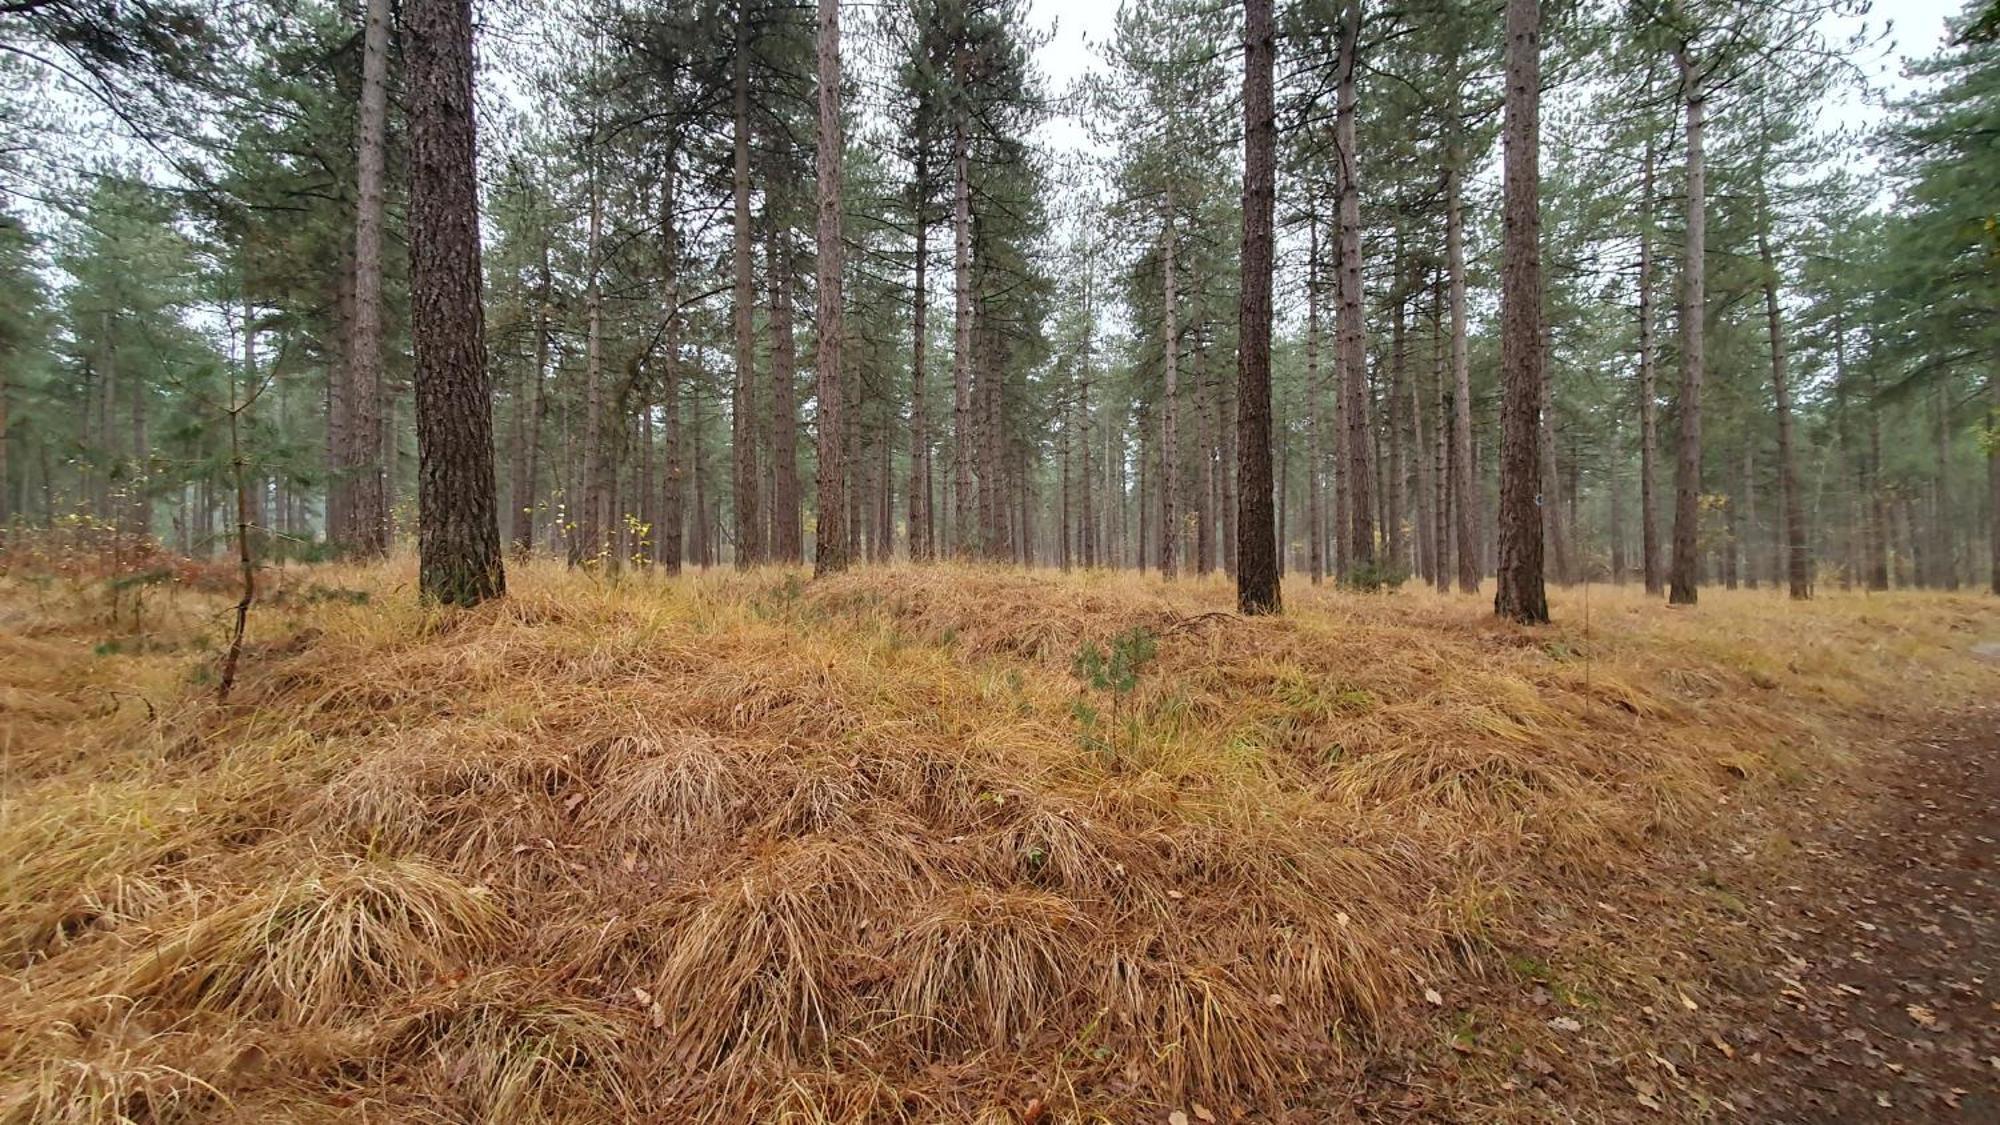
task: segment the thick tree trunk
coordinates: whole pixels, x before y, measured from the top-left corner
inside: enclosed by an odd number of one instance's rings
[[[735,359],[732,398],[731,456],[735,547],[735,564],[740,570],[762,561],[762,524],[758,510],[759,477],[754,422],[754,365],[752,248],[751,243],[748,78],[750,42],[747,8],[737,27],[733,75],[734,113],[733,117],[734,275],[733,316]]]
[[[1239,610],[1246,614],[1277,613],[1282,608],[1272,491],[1271,368],[1273,237],[1275,198],[1276,131],[1273,86],[1275,39],[1272,0],[1245,0],[1244,145],[1245,158],[1239,320],[1238,414],[1238,476],[1237,581]]]
[[[1496,614],[1522,623],[1544,623],[1549,618],[1543,580],[1543,525],[1536,501],[1541,431],[1539,416],[1545,387],[1545,345],[1542,320],[1542,283],[1539,240],[1539,180],[1540,0],[1508,0],[1506,8],[1503,245],[1501,312],[1503,397]]]
[[[1701,394],[1704,375],[1706,174],[1702,146],[1706,97],[1687,44],[1683,44],[1675,51],[1686,118],[1686,234],[1682,278],[1682,307],[1680,319],[1681,381],[1678,405],[1679,432],[1672,562],[1669,574],[1669,601],[1674,604],[1695,604],[1697,596],[1701,477]]]
[[[843,248],[841,240],[841,164],[839,0],[817,0],[818,131],[817,136],[818,197],[817,242],[816,392],[818,399],[818,521],[814,569],[816,577],[844,570],[850,561],[847,527],[843,526],[845,485],[842,360],[844,338],[842,299]]]
[[[1339,201],[1338,352],[1345,407],[1346,452],[1350,502],[1348,535],[1350,567],[1370,573],[1375,567],[1374,469],[1370,455],[1370,427],[1362,285],[1362,253],[1356,129],[1356,74],[1363,8],[1361,0],[1347,0],[1337,62],[1336,154],[1339,167]]]
[[[410,227],[412,316],[417,398],[420,588],[427,599],[467,607],[505,592],[496,510],[489,382],[483,326],[473,101],[473,56],[470,0],[406,0],[407,62],[410,93]]]

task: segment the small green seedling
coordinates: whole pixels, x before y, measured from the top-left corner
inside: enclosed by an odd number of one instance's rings
[[[1117,749],[1114,739],[1123,722],[1123,700],[1136,689],[1140,672],[1157,654],[1157,642],[1148,630],[1142,626],[1132,628],[1112,639],[1108,647],[1092,642],[1086,643],[1075,658],[1073,669],[1085,690],[1109,694],[1112,714],[1111,739],[1100,738],[1093,733],[1100,715],[1081,695],[1072,710],[1083,728],[1085,744],[1115,757]]]

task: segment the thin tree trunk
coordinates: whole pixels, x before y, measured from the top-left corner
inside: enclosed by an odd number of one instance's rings
[[[793,259],[790,228],[775,222],[767,232],[767,283],[770,289],[771,385],[770,437],[772,466],[771,557],[778,562],[796,564],[803,561],[802,503],[797,450],[799,423],[796,396],[796,355],[793,308]]]
[[[734,564],[741,570],[762,561],[761,522],[758,507],[759,478],[753,414],[754,392],[753,280],[751,242],[748,73],[750,45],[747,7],[737,23],[733,75],[733,252],[734,274],[733,315],[735,358],[732,397],[731,458],[735,547]]]
[[[1705,96],[1687,43],[1681,43],[1675,53],[1686,117],[1686,180],[1687,214],[1680,325],[1682,376],[1678,406],[1679,440],[1672,564],[1669,575],[1669,602],[1690,605],[1696,603],[1701,481],[1701,393],[1704,374],[1706,171],[1702,153]]]
[[[602,358],[602,203],[595,170],[596,157],[592,154],[586,254],[590,264],[586,292],[585,424],[582,452],[582,533],[579,537],[581,555],[576,561],[591,565],[615,567],[616,552],[611,548],[612,533],[605,451]]]
[[[1338,323],[1340,375],[1346,406],[1345,422],[1350,503],[1349,565],[1360,572],[1373,572],[1375,561],[1373,474],[1369,445],[1369,413],[1363,309],[1358,154],[1356,135],[1356,75],[1362,19],[1362,0],[1347,0],[1337,62],[1336,150],[1339,167],[1339,228],[1340,242]]]
[[[1245,158],[1239,320],[1238,417],[1238,496],[1237,577],[1239,610],[1246,614],[1278,613],[1282,607],[1276,534],[1272,503],[1271,360],[1273,243],[1276,138],[1273,84],[1275,37],[1272,0],[1245,0],[1244,143]]]
[[[1802,600],[1811,597],[1812,563],[1806,529],[1806,523],[1796,470],[1790,388],[1787,376],[1787,361],[1778,303],[1776,268],[1767,235],[1760,230],[1759,249],[1765,276],[1765,300],[1771,356],[1771,365],[1778,438],[1779,478],[1785,538],[1785,570],[1790,598]]]
[[[1988,442],[1986,453],[1988,484],[1988,522],[1990,562],[1989,582],[1993,593],[2000,596],[2000,442]],[[2000,429],[2000,374],[1989,374],[1987,381],[1988,394],[1990,401],[1990,426]]]
[[[1320,359],[1319,254],[1319,220],[1315,206],[1308,214],[1308,253],[1306,279],[1307,312],[1305,346],[1308,441],[1308,522],[1309,528],[1308,567],[1310,583],[1321,584],[1326,573],[1325,449],[1323,444],[1324,414]]]
[[[962,108],[955,123],[953,148],[954,200],[953,210],[955,311],[953,372],[954,380],[953,487],[956,554],[967,558],[975,552],[976,535],[973,460],[975,455],[972,408],[972,363],[973,317],[971,281],[971,233],[968,123]],[[965,80],[963,57],[955,66],[961,86]]]
[[[1641,476],[1640,480],[1642,573],[1646,592],[1657,597],[1664,590],[1659,539],[1657,468],[1659,459],[1655,349],[1653,339],[1653,261],[1652,257],[1655,149],[1649,136],[1642,166],[1638,276],[1638,402],[1641,433]]]
[[[495,500],[489,381],[483,325],[473,102],[474,67],[470,0],[406,0],[411,150],[410,213],[412,332],[415,354],[419,456],[419,530],[420,588],[427,599],[466,607],[505,592]]]
[[[1164,362],[1164,385],[1162,406],[1160,487],[1161,535],[1160,570],[1169,581],[1177,576],[1177,543],[1181,523],[1177,509],[1179,473],[1178,440],[1178,365],[1177,284],[1175,256],[1176,229],[1172,194],[1170,190],[1166,195],[1164,223],[1161,236],[1161,262],[1163,297],[1162,341]]]
[[[1432,300],[1432,359],[1434,416],[1437,420],[1433,462],[1433,503],[1434,539],[1437,555],[1433,584],[1440,593],[1449,591],[1453,575],[1453,478],[1451,453],[1454,429],[1450,407],[1450,394],[1446,373],[1446,356],[1448,349],[1443,325],[1445,298],[1444,288],[1434,282]]]
[[[348,399],[351,412],[346,469],[351,507],[346,514],[351,550],[362,556],[378,555],[387,550],[388,526],[385,387],[382,372],[383,339],[382,250],[385,210],[386,109],[390,6],[388,0],[366,0],[363,46],[363,71],[357,155],[358,201],[355,226],[353,335],[345,356],[348,366]]]
[[[909,484],[908,513],[910,556],[913,562],[931,561],[935,555],[929,500],[929,442],[926,397],[926,352],[928,341],[928,289],[929,173],[927,138],[919,137],[916,143],[916,173],[913,185],[915,231],[909,447]]]
[[[1457,531],[1458,585],[1462,593],[1477,593],[1480,584],[1482,555],[1478,532],[1476,492],[1476,465],[1473,448],[1468,333],[1467,284],[1463,226],[1462,178],[1455,153],[1446,174],[1447,208],[1447,254],[1451,319],[1453,506]]]

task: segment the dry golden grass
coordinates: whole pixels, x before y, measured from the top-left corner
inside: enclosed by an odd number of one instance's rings
[[[209,697],[218,597],[181,590],[155,598],[144,643],[112,633],[85,583],[0,582],[0,1122],[373,1117],[414,1120],[1008,1121],[1037,1096],[1064,1118],[1126,1121],[1198,1098],[1217,1106],[1336,1105],[1355,1063],[1433,1033],[1425,992],[1506,964],[1528,905],[1600,898],[1741,810],[1834,771],[1887,727],[2000,690],[2000,670],[1967,652],[2000,632],[2000,608],[1974,595],[1831,596],[1797,607],[1769,593],[1710,591],[1692,612],[1605,587],[1557,593],[1558,626],[1531,632],[1492,622],[1482,601],[1416,591],[1369,597],[1291,583],[1283,619],[1236,619],[1224,582],[949,567],[865,570],[816,584],[786,571],[594,580],[541,562],[513,570],[509,600],[464,614],[417,607],[408,560],[274,573],[232,702]],[[1159,641],[1115,728],[1080,726],[1074,654],[1139,625]]]

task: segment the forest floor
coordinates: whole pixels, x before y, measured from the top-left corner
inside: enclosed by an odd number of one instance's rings
[[[1994,863],[2000,666],[1975,650],[2000,639],[2000,605],[1979,595],[1832,593],[1801,607],[1765,591],[1705,591],[1699,609],[1674,611],[1630,588],[1557,591],[1554,627],[1528,631],[1492,621],[1482,600],[1414,590],[1367,596],[1288,582],[1283,619],[1238,619],[1226,582],[958,567],[868,569],[817,583],[787,570],[596,580],[544,562],[510,569],[510,598],[465,614],[416,606],[411,562],[270,570],[235,695],[217,703],[212,681],[230,600],[226,570],[170,562],[108,576],[73,557],[0,567],[0,1123],[113,1120],[1061,1122],[1995,1119]]]

